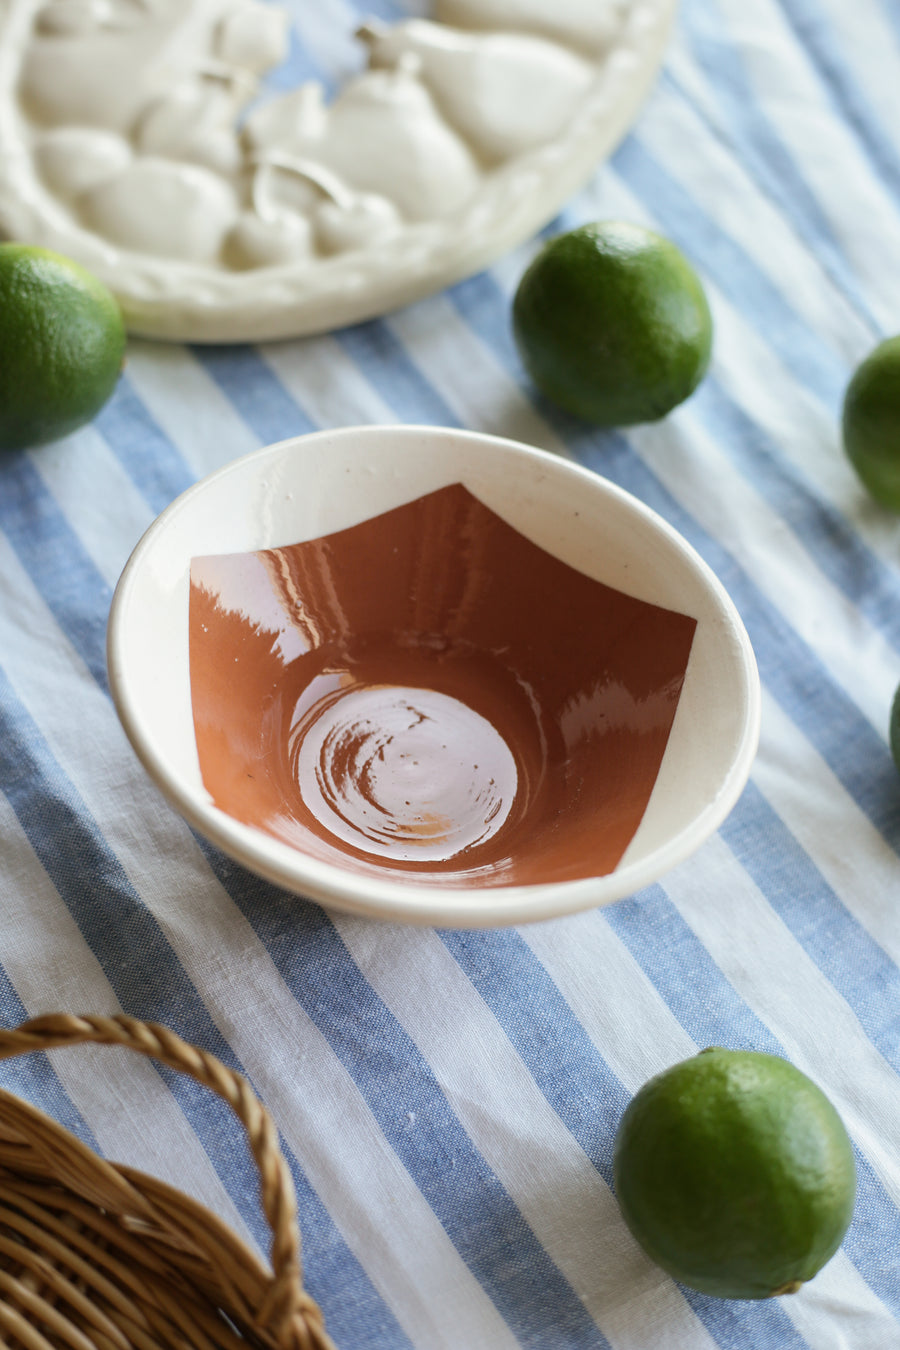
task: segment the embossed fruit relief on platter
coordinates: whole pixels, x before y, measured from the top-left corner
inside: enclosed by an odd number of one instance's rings
[[[674,8],[672,0],[434,0],[426,17],[361,22],[356,33],[363,67],[332,91],[317,77],[284,88],[291,34],[285,9],[248,0],[0,0],[0,233],[56,249],[87,265],[116,292],[131,331],[182,340],[256,340],[325,330],[384,312],[476,271],[544,225],[626,132],[659,66]]]

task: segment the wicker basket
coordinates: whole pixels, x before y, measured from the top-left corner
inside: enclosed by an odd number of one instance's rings
[[[260,1176],[262,1208],[272,1232],[271,1272],[216,1216],[182,1193],[140,1172],[104,1161],[60,1125],[11,1094],[0,1091],[0,1344],[24,1350],[246,1350],[249,1346],[277,1350],[334,1350],[316,1304],[302,1289],[294,1189],[271,1118],[242,1077],[163,1027],[130,1019],[54,1015],[36,1018],[11,1031],[0,1031],[0,1058],[89,1042],[126,1047],[188,1074],[227,1101],[244,1126]]]

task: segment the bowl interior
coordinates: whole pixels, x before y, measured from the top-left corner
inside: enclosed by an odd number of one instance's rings
[[[457,482],[328,536],[280,548],[192,559],[189,644],[193,715],[203,784],[219,809],[323,861],[374,877],[389,871],[425,884],[508,885],[554,882],[605,875],[615,868],[640,823],[659,770],[686,671],[696,620],[599,583],[539,548]]]
[[[644,506],[596,476],[544,453],[491,438],[429,428],[366,428],[299,438],[238,461],[186,493],[151,527],[122,576],[109,622],[110,675],[121,718],[146,767],[189,819],[231,855],[280,884],[343,908],[437,922],[511,922],[601,903],[644,885],[695,847],[720,822],[746,779],[758,734],[758,680],[744,628],[719,583],[684,541]]]

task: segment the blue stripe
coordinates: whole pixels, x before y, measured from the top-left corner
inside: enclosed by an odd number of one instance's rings
[[[513,335],[510,303],[493,274],[488,272],[478,277],[463,280],[450,289],[448,297],[469,327],[478,333],[482,341],[488,345],[504,369],[519,383],[526,398],[537,397],[537,390],[527,381]],[[549,238],[559,231],[555,222],[543,233]],[[556,405],[546,405],[558,412]]]
[[[409,19],[411,15],[411,7],[408,0],[370,0],[365,6],[365,15],[376,17],[386,23],[397,23]],[[356,6],[357,11],[362,18],[362,11]]]
[[[236,1068],[233,1055],[215,1028],[184,971],[163,937],[159,925],[138,897],[114,853],[106,843],[85,803],[54,759],[39,730],[0,669],[0,768],[7,798],[41,865],[64,901],[84,939],[100,963],[124,1011],[150,1021],[166,1021],[174,1005],[180,1009],[179,1034],[204,1045]]]
[[[607,1185],[612,1188],[612,1140],[630,1095],[602,1057],[535,955],[515,930],[482,931],[442,930],[439,936],[489,1008],[547,1100],[588,1156]]]
[[[304,0],[283,0],[277,6],[288,14],[290,21],[290,41],[286,67],[279,66],[265,77],[259,102],[267,101],[269,97],[277,93],[288,92],[307,82],[316,82],[321,85],[326,102],[330,102],[336,94],[338,86],[335,73],[325,68],[303,35],[306,28],[302,20],[308,16],[308,6]]]
[[[257,350],[249,345],[197,346],[191,350],[263,445],[316,430],[316,425],[291,396]]]
[[[900,969],[849,912],[752,781],[719,833],[802,947],[854,1011],[869,1039],[895,1071],[900,1072],[900,1046],[897,1042],[897,1019],[900,1006]]]
[[[69,1097],[46,1054],[33,1052],[0,1061],[0,1085],[7,1091],[28,1101],[51,1116],[80,1139],[85,1145],[96,1150],[97,1142],[90,1127]],[[30,1015],[22,1003],[6,970],[0,967],[0,1025],[7,1029],[14,1029]],[[35,1011],[40,1013],[57,1011],[47,1004]]]
[[[0,782],[28,840],[105,974],[122,1009],[136,1017],[169,1025],[187,1040],[206,1049],[239,1072],[245,1071],[216,1027],[152,915],[137,896],[82,799],[56,763],[36,727],[0,669]],[[330,1326],[346,1328],[347,1344],[378,1346],[379,1340],[367,1340],[369,1318],[375,1327],[394,1321],[344,1242],[290,1151],[284,1150],[297,1189],[301,1231],[308,1243],[305,1260],[308,1289],[322,1301]],[[157,1069],[176,1099],[257,1242],[268,1251],[269,1231],[259,1208],[257,1176],[249,1167],[245,1141],[228,1106],[191,1079],[157,1064]],[[349,1296],[347,1303],[331,1303],[342,1290]],[[408,1344],[396,1327],[397,1348]]]
[[[391,328],[389,320],[378,320],[346,329],[334,335],[346,354],[364,373],[369,382],[392,407],[404,421],[447,426],[458,426],[459,422],[454,413],[420,371]]]
[[[306,48],[301,42],[295,27],[291,25],[288,31],[288,52],[284,62],[267,74],[265,78],[262,97],[260,103],[281,94],[289,93],[308,81],[321,78],[321,73],[312,61]]]
[[[807,0],[780,0],[781,7],[801,46],[812,58],[820,73],[827,92],[840,118],[852,128],[866,149],[877,172],[896,199],[900,196],[900,154],[869,103],[842,54],[840,42],[827,20],[820,6]]]
[[[659,884],[604,911],[602,917],[634,957],[655,988],[660,991],[671,1012],[699,1048],[720,1043],[732,1048],[743,1047],[775,1054],[780,1053],[778,1041],[738,995],[692,930],[688,927]]]
[[[797,536],[805,550],[829,579],[896,649],[900,651],[900,578],[895,567],[882,561],[836,509],[820,497],[814,484],[807,483],[796,466],[787,462],[781,449],[753,419],[735,403],[715,378],[707,377],[693,397],[691,407],[718,445],[726,447],[736,467]],[[823,446],[823,455],[832,451]]]
[[[305,82],[320,78],[293,24],[289,24],[288,32],[288,50],[284,61],[265,75],[257,94],[238,113],[236,124],[239,130],[243,128],[249,117],[270,100],[292,92]]]
[[[742,168],[755,179],[764,195],[774,200],[835,284],[877,334],[878,327],[870,313],[859,284],[823,210],[777,130],[760,106],[738,50],[728,36],[720,13],[706,0],[689,0],[682,8],[682,25],[697,61],[715,94],[738,151]],[[671,73],[663,71],[663,78],[686,103],[693,103],[689,95]],[[703,121],[703,111],[695,108],[698,118]]]
[[[454,1114],[425,1059],[361,974],[323,911],[264,884],[223,863],[210,848],[207,853],[223,884],[266,947],[288,987],[325,1036],[363,1094],[387,1140],[434,1211],[458,1251],[524,1347],[607,1347],[578,1297],[546,1253]],[[538,1301],[532,1296],[536,1282],[542,1290]]]
[[[193,484],[194,476],[139,398],[130,382],[122,377],[113,396],[96,419],[96,426],[155,514],[159,514],[173,498]]]
[[[737,858],[766,896],[787,927],[851,1007],[867,1035],[888,1063],[897,1069],[900,1059],[897,1044],[898,969],[873,939],[846,911],[805,854],[752,782],[720,832]],[[884,1208],[867,1175],[847,1244],[848,1253],[862,1268],[869,1264],[866,1253],[879,1249],[886,1240]],[[879,1273],[869,1282],[890,1307],[900,1308],[895,1267]]]
[[[612,1186],[612,1151],[616,1128],[629,1096],[591,1042],[538,959],[516,933],[450,932],[440,936],[492,1011],[554,1110],[593,1162],[608,1185]],[[687,1301],[721,1347],[741,1343],[735,1338],[754,1335],[784,1350],[799,1350],[806,1345],[776,1301],[753,1305],[710,1299],[683,1288]],[[670,954],[663,988],[671,987],[673,966]],[[694,1001],[700,986],[690,987]]]
[[[900,8],[897,7],[896,0],[881,0],[881,7],[887,20],[893,27],[895,31],[898,47],[898,51],[887,53],[896,60],[900,55]]]
[[[106,691],[105,639],[106,619],[111,598],[111,592],[25,453],[5,457],[0,495],[0,526],[67,639],[84,661],[97,684]]]
[[[741,999],[659,886],[604,911],[606,921],[626,946],[697,1046],[714,1044],[765,1051],[787,1057],[781,1044]],[[900,1242],[900,1214],[865,1156],[854,1146],[859,1191],[853,1220],[844,1242],[844,1250],[879,1298],[895,1313],[900,1313],[900,1285],[893,1260],[884,1268],[872,1268],[871,1253],[876,1250],[895,1252]],[[690,1300],[698,1311],[709,1301],[699,1294]],[[686,977],[679,983],[678,974],[683,968]]]
[[[725,296],[776,353],[798,381],[837,415],[839,396],[849,374],[846,366],[798,315],[788,299],[735,240],[717,225],[669,172],[654,157],[634,135],[622,145],[612,160],[615,168],[633,192],[647,202],[662,231],[679,246],[700,272],[710,277]]]

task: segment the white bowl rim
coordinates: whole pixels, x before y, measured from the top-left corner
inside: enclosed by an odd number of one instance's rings
[[[440,927],[481,928],[543,921],[614,903],[654,883],[697,850],[727,817],[745,787],[759,743],[762,692],[751,642],[733,601],[716,574],[681,534],[643,501],[594,471],[541,448],[491,434],[441,426],[372,424],[322,430],[291,437],[240,456],[197,481],[169,504],[143,533],[124,567],[112,599],[107,630],[107,666],[112,699],[124,730],[144,769],[180,815],[209,842],[256,875],[288,891],[332,909],[369,918]],[[573,475],[639,517],[689,561],[727,627],[741,677],[741,718],[738,745],[714,798],[675,836],[641,860],[622,863],[608,875],[578,880],[508,886],[438,885],[367,877],[318,860],[228,815],[174,774],[149,735],[130,687],[125,625],[136,581],[161,535],[215,483],[256,464],[262,470],[266,464],[295,449],[314,451],[319,445],[359,439],[389,431],[392,437],[456,441],[512,454],[561,474]]]

